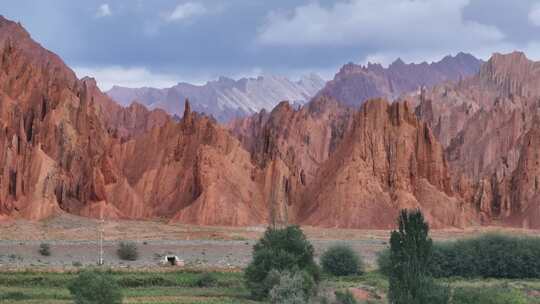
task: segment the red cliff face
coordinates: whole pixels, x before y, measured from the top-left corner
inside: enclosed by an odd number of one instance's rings
[[[467,209],[464,203],[452,190],[443,151],[427,125],[418,121],[407,103],[395,103],[391,105],[381,100],[373,100],[365,103],[355,116],[352,129],[348,132],[338,149],[320,169],[315,180],[304,193],[302,223],[335,227],[360,227],[389,228],[393,226],[397,212],[400,208],[422,208],[430,221],[435,227],[468,225],[474,216]]]
[[[540,146],[540,118],[537,116],[531,128],[524,137],[523,142],[521,146],[520,157],[516,170],[514,170],[512,177],[509,183],[509,203],[510,209],[508,213],[510,222],[528,228],[532,228],[536,229],[540,228],[540,154],[538,153]]]
[[[1,117],[0,150],[3,165],[0,171],[0,214],[4,216],[41,219],[59,212],[68,212],[92,217],[127,218],[142,218],[164,216],[185,222],[204,224],[245,225],[266,222],[267,213],[261,206],[260,191],[252,179],[253,169],[249,155],[233,137],[212,120],[188,111],[181,122],[177,123],[161,111],[149,111],[137,104],[123,109],[98,90],[93,79],[78,80],[70,69],[55,55],[43,49],[16,23],[0,19],[0,113]]]
[[[533,216],[537,198],[523,189],[533,185],[525,172],[532,170],[529,149],[536,149],[534,135],[539,126],[535,122],[538,118],[539,109],[537,84],[540,79],[540,64],[527,59],[522,53],[515,52],[507,55],[496,54],[482,67],[477,75],[458,84],[435,87],[420,98],[416,113],[430,124],[445,147],[445,151],[455,184],[464,198],[471,202],[481,214],[484,222],[501,221],[506,224],[529,227],[540,224],[537,217]]]
[[[0,71],[1,118],[2,130],[0,137],[0,156],[2,160],[2,168],[0,178],[0,212],[9,215],[22,216],[32,219],[38,219],[48,216],[61,209],[70,211],[80,209],[80,202],[102,200],[102,194],[94,178],[97,173],[95,168],[108,142],[108,137],[99,119],[93,111],[93,99],[86,84],[79,82],[72,71],[68,69],[57,56],[45,50],[32,40],[26,31],[19,25],[1,18],[0,23]]]
[[[249,155],[233,137],[213,121],[190,111],[188,102],[186,102],[186,111],[180,123],[168,122],[163,126],[125,142],[113,146],[111,154],[120,171],[124,173],[124,180],[111,186],[125,188],[124,192],[128,197],[118,200],[118,203],[132,202],[133,210],[138,210],[138,203],[143,206],[142,212],[134,215],[138,217],[172,217],[174,221],[199,224],[228,225],[250,225],[265,222],[268,215],[265,211],[259,189],[252,177],[254,169],[250,161]]]
[[[288,103],[282,103],[269,114],[263,113],[235,123],[231,128],[251,152],[253,162],[262,170],[263,194],[272,217],[279,221],[336,227],[354,227],[387,228],[393,226],[397,212],[401,208],[423,208],[434,226],[438,227],[467,225],[475,219],[474,211],[452,190],[443,150],[427,125],[419,122],[407,103],[391,104],[382,100],[369,101],[358,111],[353,111],[342,106],[333,98],[321,97],[312,101],[309,106],[296,111],[291,108]]]
[[[232,133],[239,137],[245,148],[250,152],[252,161],[261,173],[257,180],[262,184],[263,196],[272,218],[277,221],[284,222],[297,222],[303,193],[312,182],[319,168],[337,148],[345,132],[351,125],[353,111],[340,105],[335,99],[323,96],[315,99],[308,105],[298,110],[294,110],[287,102],[282,102],[270,113],[262,112],[251,117],[234,122],[231,128]]]

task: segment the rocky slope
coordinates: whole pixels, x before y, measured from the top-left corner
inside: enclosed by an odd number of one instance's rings
[[[161,111],[149,111],[139,105],[122,108],[100,92],[92,79],[78,80],[73,72],[56,56],[35,43],[19,24],[0,18],[0,110],[2,129],[0,133],[0,155],[2,162],[0,173],[0,214],[4,217],[22,217],[30,219],[40,219],[62,212],[94,217],[125,218],[171,217],[182,221],[203,224],[244,225],[266,222],[267,215],[264,210],[257,185],[250,179],[252,166],[248,154],[235,138],[209,118],[192,113],[187,105],[183,120],[177,122]]]
[[[417,96],[407,96],[419,103],[415,113],[433,127],[435,134],[445,147],[445,152],[456,183],[463,193],[481,212],[485,221],[498,220],[508,224],[530,227],[540,227],[538,209],[540,204],[535,194],[536,165],[529,151],[540,148],[534,139],[538,128],[537,122],[540,108],[538,85],[540,81],[540,63],[528,60],[523,53],[515,52],[507,55],[496,54],[481,68],[478,74],[457,84],[438,86]]]
[[[418,121],[408,103],[396,103],[392,105],[382,100],[369,101],[358,111],[351,110],[332,98],[323,96],[313,100],[308,106],[296,111],[284,102],[270,113],[262,113],[235,123],[230,127],[250,151],[253,160],[272,182],[269,184],[278,190],[271,193],[270,211],[278,220],[330,227],[357,227],[388,228],[393,226],[397,212],[400,208],[422,208],[434,227],[461,226],[473,223],[476,219],[476,213],[452,188],[443,150],[426,124]]]
[[[396,211],[405,208],[422,208],[433,227],[460,226],[470,224],[474,214],[460,197],[454,193],[451,187],[449,174],[442,147],[437,141],[426,124],[418,121],[407,102],[390,104],[382,100],[371,100],[366,102],[355,116],[352,126],[335,153],[320,169],[315,180],[304,193],[304,223],[336,227],[364,227],[391,228],[395,223]]]
[[[368,99],[381,97],[391,100],[406,92],[415,91],[422,86],[428,87],[445,82],[458,80],[474,74],[478,71],[482,61],[469,54],[460,53],[455,56],[447,56],[438,62],[417,64],[413,63],[407,64],[398,59],[386,68],[379,64],[370,64],[363,66],[350,63],[343,66],[331,81],[330,80],[318,94],[331,96],[349,106],[357,107]]]
[[[319,97],[300,109],[295,109],[287,102],[281,102],[270,114],[264,111],[251,117],[235,121],[230,126],[231,130],[240,140],[245,148],[250,152],[252,161],[262,173],[261,181],[269,210],[275,221],[282,222],[298,222],[301,209],[302,196],[308,185],[312,183],[321,164],[327,161],[340,143],[347,129],[351,128],[353,111],[343,106],[336,100],[326,97]]]
[[[208,82],[204,85],[194,85],[187,83],[180,83],[173,87],[164,89],[148,88],[128,88],[116,86],[107,92],[109,96],[126,107],[136,100],[151,109],[161,108],[171,114],[181,115],[183,110],[183,100],[188,97],[192,104],[193,110],[202,113],[215,117],[218,121],[227,122],[234,118],[244,116],[258,112],[263,109],[270,110],[274,108],[280,100],[288,100],[300,104],[305,103],[324,86],[325,81],[315,74],[311,74],[302,78],[298,81],[292,81],[284,77],[274,76],[261,76],[257,78],[243,78],[237,81],[226,77],[221,77],[217,80]]]
[[[100,200],[100,195],[93,178],[96,173],[95,168],[109,140],[109,136],[96,114],[92,105],[93,101],[84,82],[80,82],[58,57],[37,45],[20,25],[0,18],[0,89],[1,101],[0,110],[2,130],[0,137],[0,154],[2,165],[0,179],[0,213],[35,219],[46,217],[61,209],[70,210],[77,207],[78,202]]]

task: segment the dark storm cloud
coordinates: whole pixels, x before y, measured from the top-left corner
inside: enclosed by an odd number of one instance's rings
[[[540,51],[536,40],[540,22],[540,1],[446,0],[339,0],[329,1],[295,0],[272,1],[254,0],[209,1],[169,0],[148,1],[126,0],[80,1],[64,0],[48,1],[15,0],[2,2],[0,13],[23,24],[36,40],[59,55],[80,74],[93,74],[104,88],[116,83],[133,86],[167,86],[179,81],[202,81],[222,75],[236,77],[261,73],[277,73],[295,76],[312,71],[321,72],[328,77],[345,62],[382,61],[386,63],[399,56],[410,61],[435,60],[449,53],[467,51],[484,58],[494,51],[506,52],[518,47],[527,51],[533,59]],[[533,12],[535,7],[539,8],[536,26]]]

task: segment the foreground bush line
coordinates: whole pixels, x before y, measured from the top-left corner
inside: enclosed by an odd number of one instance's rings
[[[540,280],[484,279],[476,279],[470,280],[453,278],[451,279],[438,279],[437,281],[450,286],[452,294],[459,297],[449,303],[454,304],[540,304],[529,297],[524,303],[523,301],[528,291],[535,290],[540,291]],[[29,277],[28,273],[0,273],[0,302],[5,301],[26,301],[45,300],[49,301],[54,299],[65,301],[73,299],[67,290],[68,283],[79,275],[74,273],[68,275],[53,273],[40,273],[47,278],[40,281],[40,285],[30,286],[16,286],[6,287],[2,282],[7,275],[13,275],[21,277]],[[184,290],[181,296],[199,296],[204,295],[210,298],[221,297],[235,298],[224,303],[258,303],[248,301],[248,293],[241,281],[233,287],[214,287],[210,290],[206,287],[196,287],[176,285],[172,286],[144,286],[122,287],[125,296],[131,300],[141,296],[153,296],[161,294],[168,294],[175,290]],[[360,286],[358,285],[370,286],[384,294],[388,292],[388,279],[378,271],[371,271],[363,274],[337,277],[328,275],[323,276],[321,280],[327,286],[333,286],[337,291],[346,292],[346,288]],[[163,275],[159,273],[138,273],[132,274],[150,277],[161,276],[169,280],[168,276],[188,276],[192,283],[197,278],[201,278],[204,273],[190,273],[176,272]],[[210,274],[219,280],[228,282],[243,278],[240,273],[221,273],[211,272]],[[66,285],[54,286],[46,286],[48,282],[62,283],[63,279]],[[120,279],[127,273],[114,273],[113,275],[116,279]],[[509,294],[515,299],[509,300]],[[380,304],[385,302],[371,301]],[[65,277],[60,281],[59,276]],[[53,277],[52,281],[47,279]],[[212,281],[206,279],[202,281]],[[216,300],[216,303],[222,303]]]
[[[104,272],[110,275],[115,279],[119,286],[124,288],[147,287],[203,287],[207,286],[228,288],[242,286],[242,273],[228,273],[214,272],[210,273],[202,272],[168,272],[162,273],[136,272],[117,272],[104,270]],[[43,273],[21,272],[9,272],[7,273],[0,273],[0,286],[15,287],[56,287],[63,288],[78,276],[79,272],[63,273]]]
[[[540,238],[530,237],[519,237],[496,234],[487,234],[478,237],[459,240],[435,243],[429,267],[430,274],[436,277],[441,278],[456,277],[473,278],[477,277],[486,278],[529,279],[540,279]],[[389,250],[385,250],[379,254],[377,262],[382,273],[388,274],[390,267]]]

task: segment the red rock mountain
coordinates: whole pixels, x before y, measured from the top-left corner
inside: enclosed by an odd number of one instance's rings
[[[210,119],[191,112],[187,105],[184,119],[178,123],[161,111],[149,111],[137,104],[123,109],[98,90],[93,79],[78,80],[73,72],[55,55],[39,46],[19,24],[0,18],[0,113],[1,117],[0,154],[2,165],[0,177],[0,214],[5,216],[41,219],[60,212],[65,212],[94,217],[126,218],[169,217],[188,222],[207,224],[243,225],[265,222],[267,218],[258,189],[250,178],[252,169],[248,154],[236,139]],[[202,208],[206,214],[197,212]]]
[[[122,108],[100,91],[92,78],[78,79],[59,57],[38,45],[19,24],[0,18],[0,188],[0,218],[42,219],[63,212],[92,217],[145,219],[164,218],[177,222],[206,225],[257,225],[272,222],[305,224],[331,227],[390,228],[400,208],[421,207],[434,227],[463,226],[481,223],[500,223],[516,226],[540,227],[539,181],[540,167],[537,153],[540,140],[538,109],[538,64],[530,61],[522,54],[496,55],[485,64],[475,76],[405,96],[410,100],[390,103],[381,99],[370,100],[357,109],[348,108],[338,99],[322,94],[298,110],[285,101],[269,112],[265,111],[223,126],[211,118],[192,111],[189,102],[185,102],[183,118],[179,121],[160,110],[150,111],[138,104]]]
[[[273,187],[279,190],[269,197],[277,199],[269,205],[274,206],[279,219],[306,224],[331,227],[356,227],[387,228],[392,227],[398,209],[421,207],[435,227],[460,226],[471,224],[476,219],[474,210],[453,190],[443,150],[426,124],[418,121],[411,108],[407,103],[390,104],[383,100],[372,100],[363,105],[359,111],[352,111],[330,97],[321,97],[312,101],[309,106],[296,111],[292,110],[288,104],[283,103],[270,113],[262,113],[233,125],[232,129],[251,152],[252,159],[263,170],[269,170]]]
[[[395,211],[404,208],[421,208],[434,227],[462,226],[470,223],[473,218],[464,201],[454,193],[451,187],[449,173],[442,148],[426,124],[418,121],[407,102],[390,104],[381,100],[370,100],[363,105],[361,111],[356,114],[352,126],[336,153],[323,165],[315,181],[304,194],[305,223],[314,225],[356,227],[372,227],[391,228],[396,215]]]
[[[456,225],[462,223],[447,214],[459,215],[463,208],[449,187],[446,165],[441,149],[426,126],[418,122],[406,104],[390,105],[383,101],[370,102],[358,112],[344,107],[336,100],[322,96],[297,110],[284,101],[270,113],[264,112],[233,124],[230,131],[220,126],[211,118],[192,112],[187,101],[183,117],[179,123],[161,111],[150,111],[138,104],[123,109],[100,92],[91,78],[78,80],[70,69],[56,56],[35,43],[20,25],[1,18],[0,27],[1,75],[0,80],[2,126],[0,149],[3,165],[0,177],[0,212],[3,216],[41,219],[62,212],[94,217],[125,218],[146,218],[163,217],[186,223],[217,225],[256,225],[274,221],[332,226],[377,228],[390,226],[399,206],[422,206],[421,197],[436,197],[444,200],[428,203],[443,206],[440,212],[430,211],[429,216],[439,225]],[[341,174],[384,159],[383,163],[350,178]],[[362,210],[385,210],[379,220],[372,220],[373,214]],[[356,205],[346,219],[344,212],[328,212],[329,209],[343,210]],[[387,153],[375,156],[367,151]],[[380,204],[373,198],[382,195]]]
[[[537,165],[533,151],[540,149],[536,140],[538,130],[540,86],[540,63],[528,60],[523,53],[515,52],[507,55],[495,54],[480,70],[478,74],[455,85],[440,85],[413,98],[419,103],[416,113],[432,127],[436,136],[445,147],[445,152],[456,184],[463,194],[481,213],[486,222],[494,220],[513,225],[540,228],[540,202],[536,195]]]
[[[415,63],[406,64],[400,58],[385,68],[379,64],[368,63],[367,67],[350,63],[343,66],[335,76],[333,80],[329,81],[319,94],[331,96],[349,106],[357,107],[367,100],[373,98],[384,98],[392,100],[404,93],[417,90],[421,86],[430,87],[434,85],[450,81],[456,81],[477,73],[482,61],[469,54],[459,53],[455,56],[447,56],[438,62],[414,64]]]

